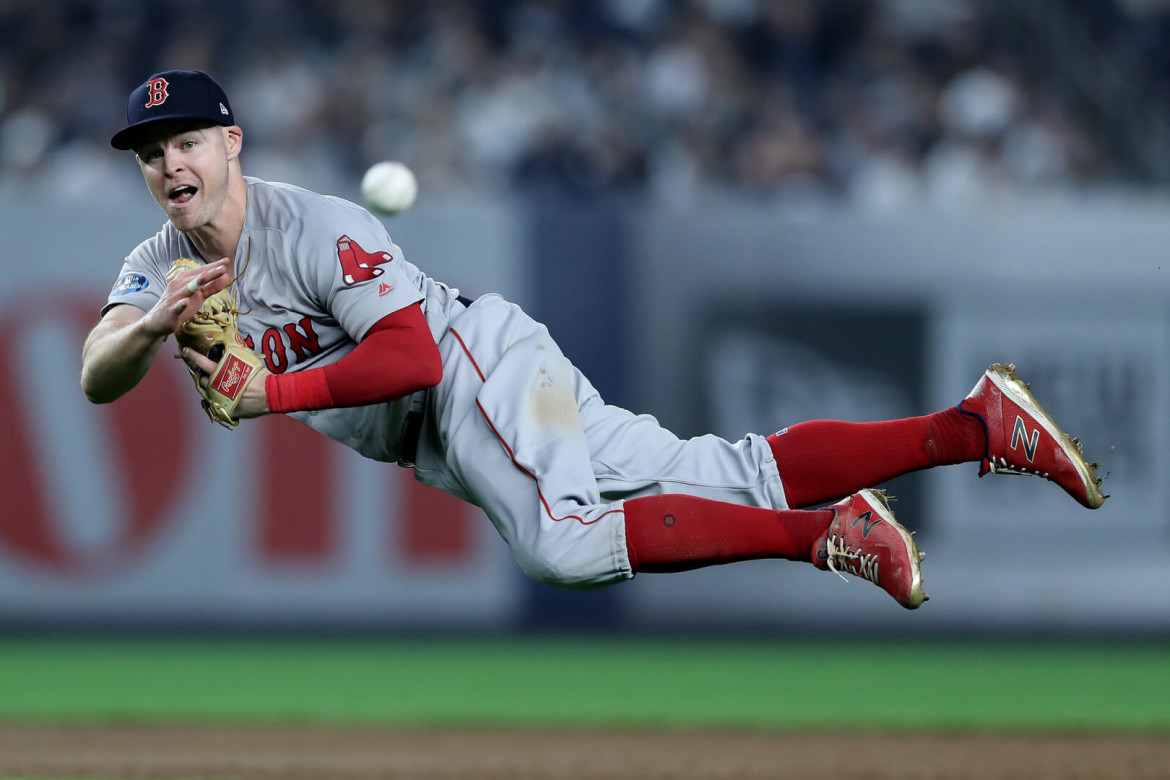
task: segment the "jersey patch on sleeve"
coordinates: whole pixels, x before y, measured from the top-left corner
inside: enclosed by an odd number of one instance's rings
[[[140,291],[146,289],[149,285],[149,280],[144,275],[136,273],[124,274],[120,279],[118,279],[111,291],[111,296],[118,296]]]
[[[349,286],[375,278],[383,274],[385,270],[375,267],[390,262],[395,258],[387,252],[367,252],[355,241],[347,235],[342,235],[337,242],[337,250],[345,284]]]

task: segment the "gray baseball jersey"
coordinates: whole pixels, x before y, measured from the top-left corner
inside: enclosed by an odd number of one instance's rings
[[[247,177],[248,197],[245,222],[235,262],[242,334],[275,374],[334,363],[353,350],[370,326],[388,314],[420,301],[443,362],[443,379],[438,386],[391,402],[291,415],[375,461],[404,462],[404,447],[415,452],[413,466],[417,479],[482,507],[527,573],[535,579],[564,586],[595,587],[633,576],[625,547],[623,499],[662,493],[681,493],[753,506],[788,508],[768,442],[752,433],[738,443],[707,435],[682,442],[653,418],[605,404],[584,376],[563,355],[544,327],[498,295],[487,295],[465,307],[455,290],[430,278],[406,260],[379,220],[354,203],[291,186]],[[188,238],[168,223],[127,257],[102,313],[121,302],[149,310],[159,298],[169,266],[177,257],[200,257]],[[406,425],[412,411],[422,425]]]

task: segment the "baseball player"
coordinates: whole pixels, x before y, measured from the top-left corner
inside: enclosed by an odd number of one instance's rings
[[[606,586],[648,572],[673,572],[749,559],[784,558],[869,579],[910,610],[924,602],[919,552],[909,532],[897,523],[877,485],[900,474],[946,464],[979,463],[979,473],[1035,474],[1054,482],[1085,507],[1096,508],[1105,500],[1097,473],[1006,364],[991,366],[959,405],[922,417],[871,423],[812,421],[733,442],[709,435],[682,441],[654,420],[605,403],[538,322],[495,293],[470,301],[412,265],[375,216],[345,200],[242,175],[240,159],[244,134],[221,87],[202,71],[169,71],[153,75],[129,95],[127,126],[111,138],[115,149],[133,150],[150,192],[168,217],[162,229],[130,252],[84,347],[81,385],[91,402],[113,402],[139,382],[167,337],[195,321],[211,299],[231,293],[241,347],[255,363],[226,370],[231,355],[212,359],[187,345],[180,350],[204,395],[217,389],[233,396],[229,422],[277,413],[290,415],[369,458],[410,467],[418,480],[483,508],[524,571],[539,582],[576,589]],[[192,267],[167,275],[173,261],[192,257]]]

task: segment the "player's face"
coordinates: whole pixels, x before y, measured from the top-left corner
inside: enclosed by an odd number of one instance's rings
[[[160,135],[147,140],[135,150],[145,179],[152,196],[167,214],[172,224],[181,231],[190,231],[212,224],[220,214],[228,195],[229,167],[235,144],[227,128],[215,127],[192,128]]]

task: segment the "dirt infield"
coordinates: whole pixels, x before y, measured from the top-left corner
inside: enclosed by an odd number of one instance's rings
[[[979,780],[1073,778],[1089,780],[1170,778],[1170,736],[1089,736],[814,734],[756,732],[567,730],[405,730],[370,728],[103,727],[0,726],[0,776],[136,778],[382,778],[401,780],[417,778],[585,780],[623,778],[786,778],[883,779],[946,778]]]

